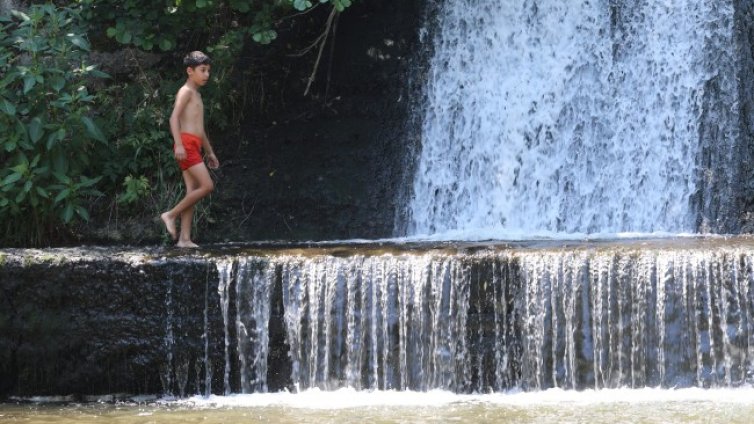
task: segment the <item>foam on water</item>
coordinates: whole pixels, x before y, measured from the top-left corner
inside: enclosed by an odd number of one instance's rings
[[[177,404],[200,408],[257,407],[284,407],[308,409],[323,409],[327,410],[372,407],[437,407],[459,404],[477,403],[527,407],[548,404],[576,404],[585,405],[608,404],[634,404],[676,402],[710,402],[728,404],[754,405],[754,388],[730,389],[707,389],[691,388],[674,390],[653,388],[637,389],[611,389],[578,391],[553,389],[536,392],[522,392],[516,391],[487,394],[456,394],[451,392],[438,390],[426,392],[404,391],[360,391],[346,388],[334,391],[324,391],[313,389],[294,394],[290,392],[245,394],[226,396],[195,397],[174,402]]]
[[[359,245],[379,243],[387,243],[399,246],[406,243],[465,242],[502,242],[551,241],[596,241],[642,239],[651,240],[674,239],[691,239],[698,238],[715,239],[737,237],[729,234],[703,234],[687,232],[676,233],[668,232],[622,232],[612,233],[608,232],[590,233],[577,232],[569,233],[564,232],[542,231],[529,232],[525,231],[513,231],[492,227],[450,230],[441,232],[375,239],[348,239],[306,242],[307,245],[319,246],[338,245]]]

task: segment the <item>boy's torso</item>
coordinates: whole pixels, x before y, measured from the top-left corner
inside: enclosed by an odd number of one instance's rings
[[[189,133],[202,137],[204,133],[203,120],[203,103],[201,95],[197,90],[184,86],[181,90],[190,90],[191,95],[180,117],[180,132]]]

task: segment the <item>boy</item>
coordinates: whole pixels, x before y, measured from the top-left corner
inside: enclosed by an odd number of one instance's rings
[[[203,102],[198,89],[208,83],[210,72],[210,58],[199,50],[188,54],[183,60],[188,76],[186,82],[177,93],[173,111],[170,118],[170,127],[174,142],[174,155],[181,169],[186,189],[186,195],[174,208],[161,214],[161,218],[172,239],[177,241],[176,247],[187,248],[199,247],[191,241],[191,231],[194,205],[213,191],[214,185],[201,156],[201,149],[203,148],[210,168],[215,169],[220,167],[204,128],[204,117]],[[179,216],[181,222],[179,235],[176,230],[176,220]]]

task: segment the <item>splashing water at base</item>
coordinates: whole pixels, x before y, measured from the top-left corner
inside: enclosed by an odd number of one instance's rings
[[[508,393],[477,395],[460,395],[439,391],[425,393],[382,391],[361,393],[348,388],[332,392],[312,390],[297,394],[286,393],[199,397],[181,401],[160,401],[148,403],[92,404],[48,404],[0,405],[0,420],[51,424],[114,422],[125,424],[146,423],[185,423],[200,422],[205,424],[251,422],[266,423],[310,423],[315,424],[366,422],[401,423],[429,422],[486,423],[524,423],[603,422],[626,423],[706,423],[711,422],[748,423],[754,411],[754,389],[708,390],[697,389],[665,390],[652,389],[632,390],[625,389],[577,392],[573,391],[551,390],[533,393]]]

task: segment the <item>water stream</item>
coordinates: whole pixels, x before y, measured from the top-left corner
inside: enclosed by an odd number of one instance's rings
[[[748,243],[691,239],[560,244],[542,248],[507,248],[503,245],[462,251],[440,250],[378,254],[356,251],[346,255],[287,255],[242,256],[217,262],[221,292],[235,291],[235,297],[221,296],[223,312],[235,301],[235,317],[223,313],[225,329],[236,328],[237,346],[226,345],[225,357],[237,351],[241,386],[232,390],[243,393],[266,392],[270,341],[267,323],[282,320],[291,368],[290,383],[292,390],[353,388],[359,390],[444,390],[459,393],[484,393],[510,390],[581,389],[664,387],[738,387],[754,383],[754,251]],[[270,315],[276,301],[281,303],[283,313]]]
[[[754,409],[750,388],[754,382],[754,241],[749,237],[676,237],[621,240],[595,239],[593,234],[644,233],[672,234],[717,231],[720,217],[733,216],[734,149],[737,141],[738,85],[735,78],[733,0],[622,1],[610,0],[449,0],[438,8],[423,118],[421,150],[409,210],[408,232],[415,240],[431,234],[435,242],[415,243],[402,240],[253,249],[222,247],[183,259],[208,273],[197,291],[180,291],[185,275],[171,279],[169,256],[158,261],[167,271],[158,349],[165,354],[159,372],[165,398],[89,404],[43,402],[0,405],[0,418],[24,422],[94,422],[103,418],[125,422],[351,422],[358,420],[386,422],[517,422],[566,421],[667,422],[748,422]],[[197,301],[204,316],[188,321],[181,302]],[[448,242],[452,239],[504,240],[487,243]],[[139,273],[152,266],[151,259],[139,257]],[[204,290],[202,299],[184,298]]]
[[[732,0],[622,1],[574,1],[567,4],[557,0],[454,0],[439,7],[423,112],[422,143],[410,204],[409,235],[478,231],[500,238],[507,234],[725,231],[716,221],[732,214],[732,187],[736,166],[733,151],[738,137],[738,83],[735,76],[734,6]]]

